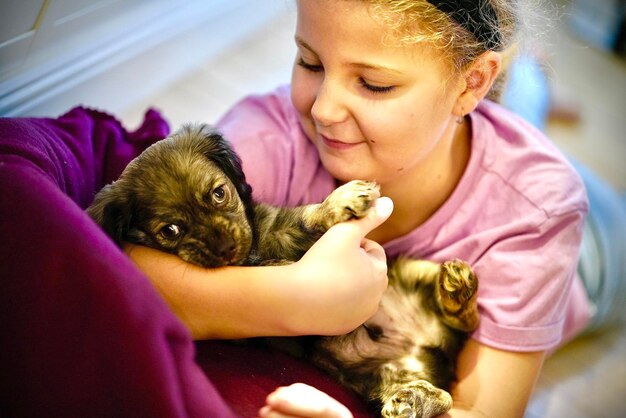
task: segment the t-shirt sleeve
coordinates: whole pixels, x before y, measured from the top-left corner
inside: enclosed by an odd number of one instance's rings
[[[474,268],[481,284],[481,278],[488,278],[485,286],[479,286],[479,304],[481,312],[481,324],[472,337],[480,342],[499,349],[518,351],[550,350],[558,345],[562,337],[572,287],[577,276],[576,269],[583,224],[585,215],[584,211],[575,211],[548,217],[542,222],[533,227],[529,227],[535,220],[522,219],[507,227],[509,231],[503,238],[496,242],[475,262]]]
[[[315,148],[302,131],[297,112],[291,103],[289,86],[282,86],[267,94],[246,97],[238,103],[217,122],[217,127],[231,143],[241,159],[246,179],[253,189],[253,196],[256,201],[279,206],[294,206],[322,201],[334,187],[334,180],[322,166]]]
[[[232,145],[242,161],[242,166],[248,182],[252,187],[254,198],[258,201],[282,206],[287,201],[290,173],[293,155],[293,144],[287,140],[289,136],[289,126],[278,92],[263,96],[249,96],[236,103],[216,124],[218,129]]]

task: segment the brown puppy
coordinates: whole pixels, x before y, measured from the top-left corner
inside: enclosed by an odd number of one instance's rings
[[[239,159],[222,136],[207,125],[185,127],[150,147],[128,165],[119,179],[99,192],[88,212],[118,244],[125,242],[141,244],[174,254],[187,261],[205,267],[295,262],[333,224],[364,215],[380,193],[374,182],[354,181],[339,187],[321,203],[294,208],[280,208],[254,203],[250,186],[246,183]],[[429,417],[441,414],[451,407],[452,399],[447,391],[455,376],[456,358],[468,334],[478,323],[476,299],[477,281],[469,266],[462,261],[454,260],[439,264],[421,260],[399,259],[391,265],[389,272],[389,288],[384,294],[379,312],[364,325],[344,336],[315,338],[311,350],[312,359],[342,382],[364,396],[386,417]]]
[[[119,245],[123,241],[144,245],[177,255],[184,260],[205,267],[215,267],[227,265],[248,265],[271,260],[297,260],[333,224],[364,215],[379,194],[377,185],[367,182],[353,181],[337,189],[323,203],[295,208],[278,208],[252,202],[250,186],[246,182],[239,160],[222,136],[206,125],[198,126],[186,126],[169,137],[152,145],[128,165],[118,180],[102,189],[87,211]]]

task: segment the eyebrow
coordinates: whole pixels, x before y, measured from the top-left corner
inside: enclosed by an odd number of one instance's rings
[[[380,65],[365,63],[350,63],[349,65],[353,67],[365,69],[369,69],[379,71],[397,74],[402,74],[402,72],[393,68]]]
[[[376,64],[355,62],[356,63],[349,63],[346,65],[357,68],[374,70],[387,72],[397,74],[401,74],[401,72],[393,68],[380,65]],[[317,55],[313,48],[305,41],[301,38],[295,35],[295,41],[297,45],[304,48]]]

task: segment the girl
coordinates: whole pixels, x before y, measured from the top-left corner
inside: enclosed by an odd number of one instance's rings
[[[355,179],[375,180],[395,205],[390,217],[389,201],[382,200],[376,213],[362,223],[333,227],[297,264],[282,267],[226,268],[208,272],[182,264],[170,256],[140,247],[128,247],[131,256],[150,278],[196,338],[227,338],[266,335],[338,334],[353,329],[374,312],[384,286],[380,243],[389,257],[406,255],[438,261],[458,257],[471,263],[480,280],[481,324],[461,353],[450,416],[522,416],[546,354],[575,335],[589,322],[589,304],[576,269],[584,222],[588,208],[584,184],[565,158],[536,128],[487,98],[496,96],[506,50],[513,45],[521,17],[515,1],[298,0],[295,40],[298,49],[291,83],[263,96],[248,97],[233,108],[219,123],[220,130],[233,142],[258,200],[277,205],[296,205],[319,202],[339,184]],[[301,385],[272,394],[261,416],[350,416],[347,410],[312,388]]]

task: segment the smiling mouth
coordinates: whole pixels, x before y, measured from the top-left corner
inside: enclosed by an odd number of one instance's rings
[[[353,148],[361,144],[362,142],[349,143],[332,139],[320,134],[320,136],[325,146],[332,149],[340,150],[344,150]]]

